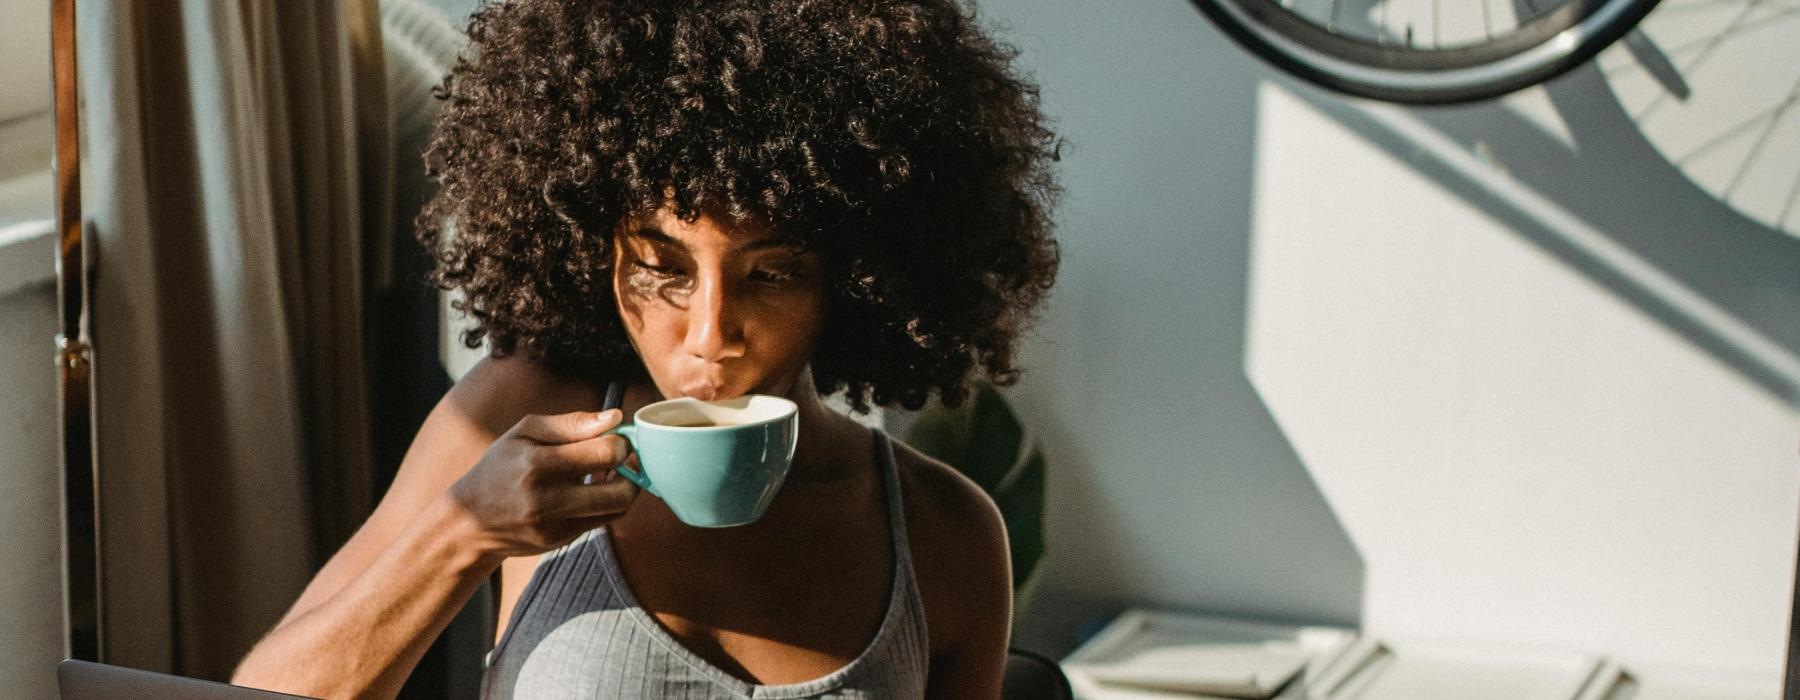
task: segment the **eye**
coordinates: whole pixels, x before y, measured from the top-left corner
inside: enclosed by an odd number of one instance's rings
[[[784,284],[795,280],[798,276],[798,270],[791,268],[754,268],[749,277],[754,281],[774,285]]]
[[[640,261],[633,261],[634,267],[645,271],[652,275],[663,278],[672,278],[681,277],[686,275],[685,271],[677,267],[654,265]]]

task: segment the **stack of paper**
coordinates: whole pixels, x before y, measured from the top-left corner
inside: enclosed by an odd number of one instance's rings
[[[1064,660],[1063,665],[1079,697],[1095,700],[1147,700],[1169,698],[1299,698],[1306,677],[1315,677],[1353,648],[1357,635],[1349,630],[1334,627],[1277,625],[1215,617],[1132,610],[1125,613]]]
[[[1618,665],[1591,654],[1362,637],[1350,629],[1256,623],[1217,617],[1130,609],[1062,662],[1078,697],[1088,700],[1158,700],[1207,698],[1313,700],[1610,700],[1630,679]]]
[[[1406,642],[1384,639],[1369,646],[1372,652],[1314,685],[1315,696],[1332,700],[1385,700],[1441,698],[1464,700],[1602,700],[1617,681],[1616,667],[1604,664],[1599,656],[1572,652],[1557,652],[1445,643]]]

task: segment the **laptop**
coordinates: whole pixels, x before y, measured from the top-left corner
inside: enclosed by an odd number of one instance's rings
[[[282,698],[304,698],[299,696],[92,662],[68,659],[58,665],[58,683],[62,700],[161,700],[167,698],[190,698],[194,700],[252,700]]]

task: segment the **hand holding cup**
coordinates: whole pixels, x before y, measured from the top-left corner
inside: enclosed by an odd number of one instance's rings
[[[527,415],[493,443],[476,464],[448,489],[451,500],[477,523],[482,549],[504,556],[524,556],[552,550],[623,515],[639,493],[638,487],[625,478],[612,478],[612,474],[632,453],[627,439],[612,432],[622,420],[622,413],[615,409],[597,413],[577,412],[545,416]]]

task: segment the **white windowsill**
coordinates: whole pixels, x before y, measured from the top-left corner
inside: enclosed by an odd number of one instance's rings
[[[12,117],[0,123],[0,296],[10,295],[22,289],[52,282],[55,277],[54,183],[51,169],[50,112],[42,112]]]
[[[0,121],[0,298],[23,289],[49,283],[55,279],[56,251],[54,219],[54,182],[51,168],[53,127],[49,109],[42,109],[28,114],[13,114]]]
[[[45,219],[0,226],[0,298],[23,289],[52,282],[55,277],[56,249],[54,220]]]

